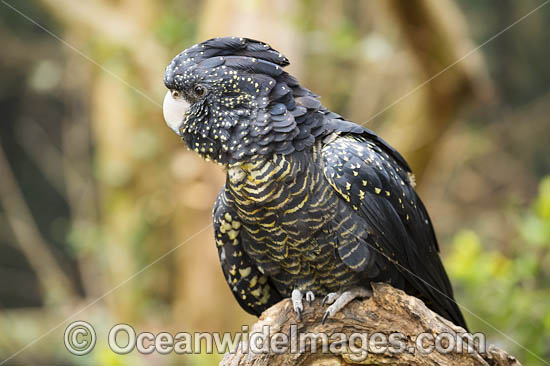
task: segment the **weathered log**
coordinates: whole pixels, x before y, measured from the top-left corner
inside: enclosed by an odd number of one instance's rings
[[[301,322],[297,319],[290,300],[286,299],[273,306],[264,312],[257,323],[252,326],[248,340],[240,343],[236,350],[225,354],[219,366],[300,365],[334,366],[347,365],[450,365],[519,366],[520,364],[515,358],[495,346],[489,345],[484,346],[483,342],[472,342],[478,335],[465,334],[465,330],[453,324],[427,308],[422,301],[386,284],[378,283],[373,285],[373,297],[362,301],[353,301],[340,312],[322,324],[325,307],[321,303],[321,299],[317,299],[310,305],[305,304]],[[439,352],[436,348],[431,352],[425,352],[437,343],[436,338],[442,334],[439,343],[443,348],[449,347],[449,339],[454,339],[452,350]],[[319,336],[314,342],[300,342],[299,337],[307,333]],[[285,350],[282,342],[274,347],[275,343],[284,341],[285,337],[271,338],[276,332],[286,335],[289,340]],[[427,334],[422,342],[422,347],[417,346],[416,342],[420,334]],[[324,334],[328,340],[326,350],[322,349]],[[380,334],[385,335],[388,342],[384,344]],[[264,333],[270,337],[252,336],[256,331],[258,336]],[[392,343],[389,336],[393,333],[397,334]],[[267,340],[271,342],[266,348],[263,343]],[[403,342],[397,345],[396,338]],[[462,340],[461,347],[456,345]]]

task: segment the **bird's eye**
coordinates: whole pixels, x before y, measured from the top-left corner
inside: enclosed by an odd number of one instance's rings
[[[171,93],[172,97],[174,98],[178,98],[182,95],[181,94],[180,92],[176,90],[172,90]]]
[[[197,96],[202,97],[206,92],[206,88],[204,86],[200,85],[195,85],[193,89],[194,92]]]

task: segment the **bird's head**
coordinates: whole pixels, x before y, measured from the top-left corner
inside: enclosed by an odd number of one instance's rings
[[[164,117],[168,126],[184,140],[188,147],[204,157],[225,165],[239,162],[262,154],[289,153],[312,144],[311,127],[304,132],[299,119],[311,109],[319,108],[320,104],[311,92],[299,86],[297,80],[282,69],[290,63],[287,58],[264,43],[245,38],[225,37],[212,39],[193,46],[176,56],[165,69],[164,82],[168,89],[163,106]]]

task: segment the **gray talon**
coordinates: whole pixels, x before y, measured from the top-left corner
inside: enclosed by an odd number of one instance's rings
[[[340,296],[340,293],[338,292],[330,292],[332,293],[328,293],[323,299],[322,304],[324,306],[326,304],[330,305],[331,304]]]
[[[291,299],[293,306],[294,311],[296,312],[299,320],[301,321],[302,317],[303,304],[302,303],[302,294],[300,290],[294,289],[291,295]]]
[[[325,321],[329,316],[332,316],[338,312],[348,304],[348,303],[357,298],[367,298],[372,296],[372,291],[362,287],[356,287],[349,290],[342,292],[341,294],[336,292],[327,294],[323,300],[323,305],[326,303],[331,304],[327,309],[322,319],[323,325]]]
[[[312,304],[311,303],[315,298],[315,296],[313,292],[311,291],[307,291],[306,294],[306,302],[307,300],[308,304]]]

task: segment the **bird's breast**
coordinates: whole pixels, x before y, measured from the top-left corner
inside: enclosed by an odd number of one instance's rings
[[[244,227],[252,242],[250,251],[269,257],[274,260],[280,261],[297,256],[303,257],[314,256],[317,251],[313,236],[327,223],[334,211],[333,207],[336,202],[333,191],[328,184],[321,184],[322,172],[313,163],[299,157],[275,155],[271,158],[230,167],[227,172],[228,187]]]

